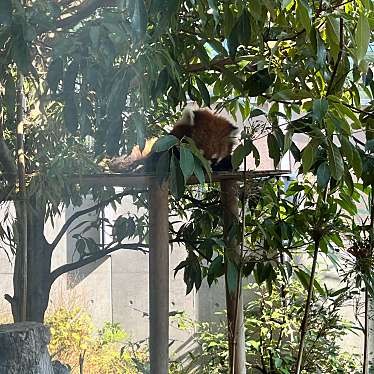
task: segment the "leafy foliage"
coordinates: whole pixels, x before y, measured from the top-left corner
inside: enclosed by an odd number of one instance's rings
[[[246,346],[247,358],[247,369],[250,373],[258,372],[291,373],[295,363],[298,344],[298,332],[302,317],[302,311],[304,307],[303,288],[300,283],[294,281],[282,290],[269,294],[264,287],[250,286],[251,301],[245,307]],[[313,309],[307,341],[307,356],[305,360],[305,373],[323,372],[330,373],[360,373],[358,357],[343,351],[339,348],[340,339],[351,331],[351,325],[339,317],[339,311],[344,304],[345,296],[341,294],[337,296],[318,296]],[[199,354],[195,354],[192,363],[188,368],[189,372],[210,373],[227,373],[227,363],[228,347],[225,330],[223,325],[203,323],[200,327],[198,339],[201,350]]]
[[[126,338],[127,340],[127,335],[118,324],[105,323],[102,329],[95,331],[90,315],[81,308],[76,307],[71,309],[61,308],[48,317],[46,323],[50,326],[52,337],[49,347],[50,352],[53,358],[67,364],[71,367],[73,373],[79,373],[79,363],[83,358],[83,368],[89,372],[102,373],[118,373],[118,372],[131,374],[136,372],[135,366],[132,359],[133,353],[130,346],[121,349]],[[145,354],[140,351],[136,353],[140,357]]]

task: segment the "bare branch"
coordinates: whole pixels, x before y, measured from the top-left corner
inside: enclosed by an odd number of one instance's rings
[[[98,251],[98,252],[87,257],[72,263],[66,264],[59,267],[52,272],[49,277],[50,284],[52,284],[57,278],[63,274],[77,269],[89,264],[102,258],[115,251],[122,249],[138,250],[144,253],[149,252],[142,247],[144,246],[140,243],[130,243],[126,244],[119,244],[113,247]]]
[[[70,226],[75,220],[83,215],[87,214],[105,207],[107,205],[113,201],[119,198],[121,198],[129,194],[126,190],[125,192],[120,193],[115,195],[109,199],[104,200],[86,209],[76,212],[71,216],[69,218],[62,227],[60,231],[56,236],[52,243],[51,242],[48,246],[51,251],[53,251],[65,233],[66,233]]]

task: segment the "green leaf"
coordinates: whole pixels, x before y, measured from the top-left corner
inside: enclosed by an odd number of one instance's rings
[[[244,84],[244,88],[247,92],[248,96],[256,97],[263,93],[271,86],[275,79],[275,75],[269,73],[268,68],[260,70],[253,74],[248,78]]]
[[[276,137],[273,133],[270,133],[267,138],[267,142],[269,155],[274,161],[274,164],[277,165],[279,164],[281,156],[281,152],[280,147],[278,141]]]
[[[253,273],[255,279],[258,284],[260,285],[265,281],[271,278],[273,271],[273,270],[272,266],[270,262],[262,263],[264,262],[260,262],[256,264],[256,268],[254,272]]]
[[[363,167],[362,164],[362,160],[359,152],[356,148],[352,148],[353,153],[352,164],[353,169],[357,178],[358,178],[361,176]]]
[[[253,155],[255,161],[255,165],[257,168],[260,164],[260,154],[257,148],[253,143],[252,145],[252,149]]]
[[[179,166],[178,160],[176,158],[174,154],[171,159],[170,170],[171,177],[170,182],[170,189],[171,193],[175,198],[180,199],[183,195],[185,188],[185,182],[183,174]]]
[[[230,55],[233,56],[236,54],[237,49],[239,45],[249,45],[251,40],[251,31],[250,16],[248,10],[244,9],[230,33],[227,39],[227,42]]]
[[[232,160],[231,160],[233,168],[235,169],[239,168],[245,157],[249,155],[252,152],[253,148],[253,144],[251,140],[246,139],[243,146],[243,144],[240,144],[234,151],[232,156]]]
[[[301,159],[302,161],[303,172],[306,173],[308,172],[314,163],[316,158],[317,150],[317,146],[318,146],[314,140],[311,140],[307,145],[302,151]]]
[[[341,147],[341,151],[342,155],[346,157],[347,160],[349,165],[351,165],[353,161],[353,152],[352,145],[346,136],[342,136],[338,139],[340,139]]]
[[[184,176],[185,181],[187,181],[189,177],[193,174],[195,167],[195,162],[194,157],[192,153],[189,149],[184,146],[180,146],[180,167]]]
[[[344,162],[340,151],[338,147],[331,141],[328,142],[327,154],[328,162],[331,174],[334,179],[338,181],[341,179],[344,173]]]
[[[313,120],[319,122],[321,122],[324,118],[328,111],[328,101],[325,99],[318,99],[313,101]]]
[[[62,80],[63,76],[63,62],[61,58],[55,58],[51,63],[48,69],[47,77],[47,81],[48,85],[53,92],[56,92],[58,87],[58,83]]]
[[[207,279],[209,286],[213,283],[214,279],[218,278],[224,274],[224,267],[223,258],[221,255],[217,255],[219,256],[215,257],[213,261],[212,261],[208,270],[208,275]]]
[[[330,179],[331,173],[330,175],[330,170],[327,163],[325,162],[324,162],[320,164],[317,170],[317,181],[318,185],[322,188],[325,188],[327,185]]]
[[[295,270],[295,272],[299,280],[305,289],[306,290],[308,290],[310,279],[310,275],[306,273],[306,272],[299,269],[297,270]]]
[[[168,150],[177,144],[178,144],[179,140],[175,136],[171,135],[167,135],[158,139],[154,145],[153,146],[153,151],[158,152],[162,152]]]
[[[246,155],[244,146],[241,143],[234,151],[232,157],[232,164],[234,169],[238,168],[241,164],[243,160]]]
[[[311,12],[307,3],[306,3],[302,0],[298,0],[297,3],[296,13],[296,17],[298,21],[305,29],[308,34],[310,33],[311,29]]]
[[[326,18],[326,31],[327,41],[330,46],[330,47],[335,60],[336,59],[338,55],[340,47],[339,48],[340,40],[340,31],[339,20],[334,17],[330,16],[329,16],[327,17]]]
[[[316,63],[320,70],[323,70],[326,63],[326,54],[327,56],[326,48],[324,42],[321,37],[319,31],[314,28],[312,28],[310,38],[311,38],[312,46],[316,55]]]
[[[192,152],[195,157],[200,161],[200,165],[204,168],[209,178],[210,181],[211,179],[211,170],[212,172],[210,165],[208,161],[202,154],[198,148],[197,148],[195,143],[194,142],[191,138],[186,137],[186,139],[190,146]],[[195,169],[197,165],[197,164],[195,161]]]
[[[200,93],[203,99],[206,106],[210,107],[210,95],[208,90],[205,84],[201,79],[197,78],[196,77],[196,82],[198,86]]]
[[[368,48],[368,47],[370,39],[370,27],[367,16],[362,13],[359,18],[357,24],[356,30],[354,38],[355,38],[356,46],[356,56],[359,63],[365,56]]]
[[[199,159],[195,157],[195,164],[194,173],[198,180],[200,184],[204,184],[205,182],[205,175],[203,170],[200,164],[200,160]]]
[[[10,0],[0,0],[0,24],[7,25],[8,25],[11,23],[12,13],[12,1]]]
[[[345,105],[339,102],[332,101],[332,104],[340,115],[342,118],[347,117],[352,120],[352,127],[355,129],[361,129],[361,123],[358,118],[352,110]]]

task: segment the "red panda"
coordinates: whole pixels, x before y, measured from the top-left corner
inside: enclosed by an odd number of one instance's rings
[[[192,110],[191,108],[186,108],[183,112],[181,119],[177,121],[170,133],[180,140],[185,136],[191,138],[206,159],[211,162],[213,170],[231,170],[231,154],[236,141],[238,128],[225,118],[214,113],[207,109]],[[109,165],[110,170],[114,172],[122,172],[132,170],[134,166],[141,164],[144,159],[145,162],[152,152],[152,147],[157,139],[153,138],[146,142],[145,148],[141,151],[139,146],[135,146],[130,155],[113,158]]]

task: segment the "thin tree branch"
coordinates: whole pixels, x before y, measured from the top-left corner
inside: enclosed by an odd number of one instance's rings
[[[51,242],[48,246],[50,251],[53,251],[63,236],[67,231],[72,223],[78,218],[84,215],[89,213],[100,209],[103,208],[111,202],[119,198],[121,198],[129,194],[126,190],[125,192],[120,193],[115,195],[109,199],[104,200],[86,209],[84,209],[75,213],[71,216],[69,218],[62,227],[60,231],[56,236],[52,243]]]
[[[358,108],[352,105],[345,103],[341,103],[345,106],[349,108],[353,111],[357,113],[359,113],[364,114],[370,117],[373,117],[374,119],[374,114],[373,112],[369,112],[365,110]]]
[[[49,279],[51,285],[57,278],[63,274],[77,269],[89,264],[102,258],[115,251],[122,249],[138,250],[144,253],[148,252],[143,248],[141,243],[129,243],[127,244],[119,244],[113,247],[98,251],[98,252],[80,260],[70,263],[61,266],[57,268],[50,274]]]
[[[204,71],[209,70],[215,70],[220,71],[227,65],[234,65],[241,61],[246,60],[250,57],[248,56],[241,56],[239,57],[234,59],[229,57],[218,60],[214,60],[209,64],[208,65],[204,63],[189,64],[184,66],[184,69],[188,72],[192,73]],[[247,70],[255,72],[257,69],[257,64],[251,64],[246,66]]]
[[[341,61],[344,50],[344,22],[342,17],[340,17],[340,46],[339,51],[330,82],[328,86],[327,92],[326,95],[329,96],[333,87],[334,80],[336,76],[339,65]]]
[[[314,282],[316,270],[319,248],[320,238],[314,238],[314,251],[312,267],[310,277],[304,315],[301,325],[300,332],[300,340],[297,360],[296,365],[296,374],[300,374],[302,369],[302,359],[305,346],[305,340],[307,332],[309,314],[311,306],[312,299],[314,287]]]

